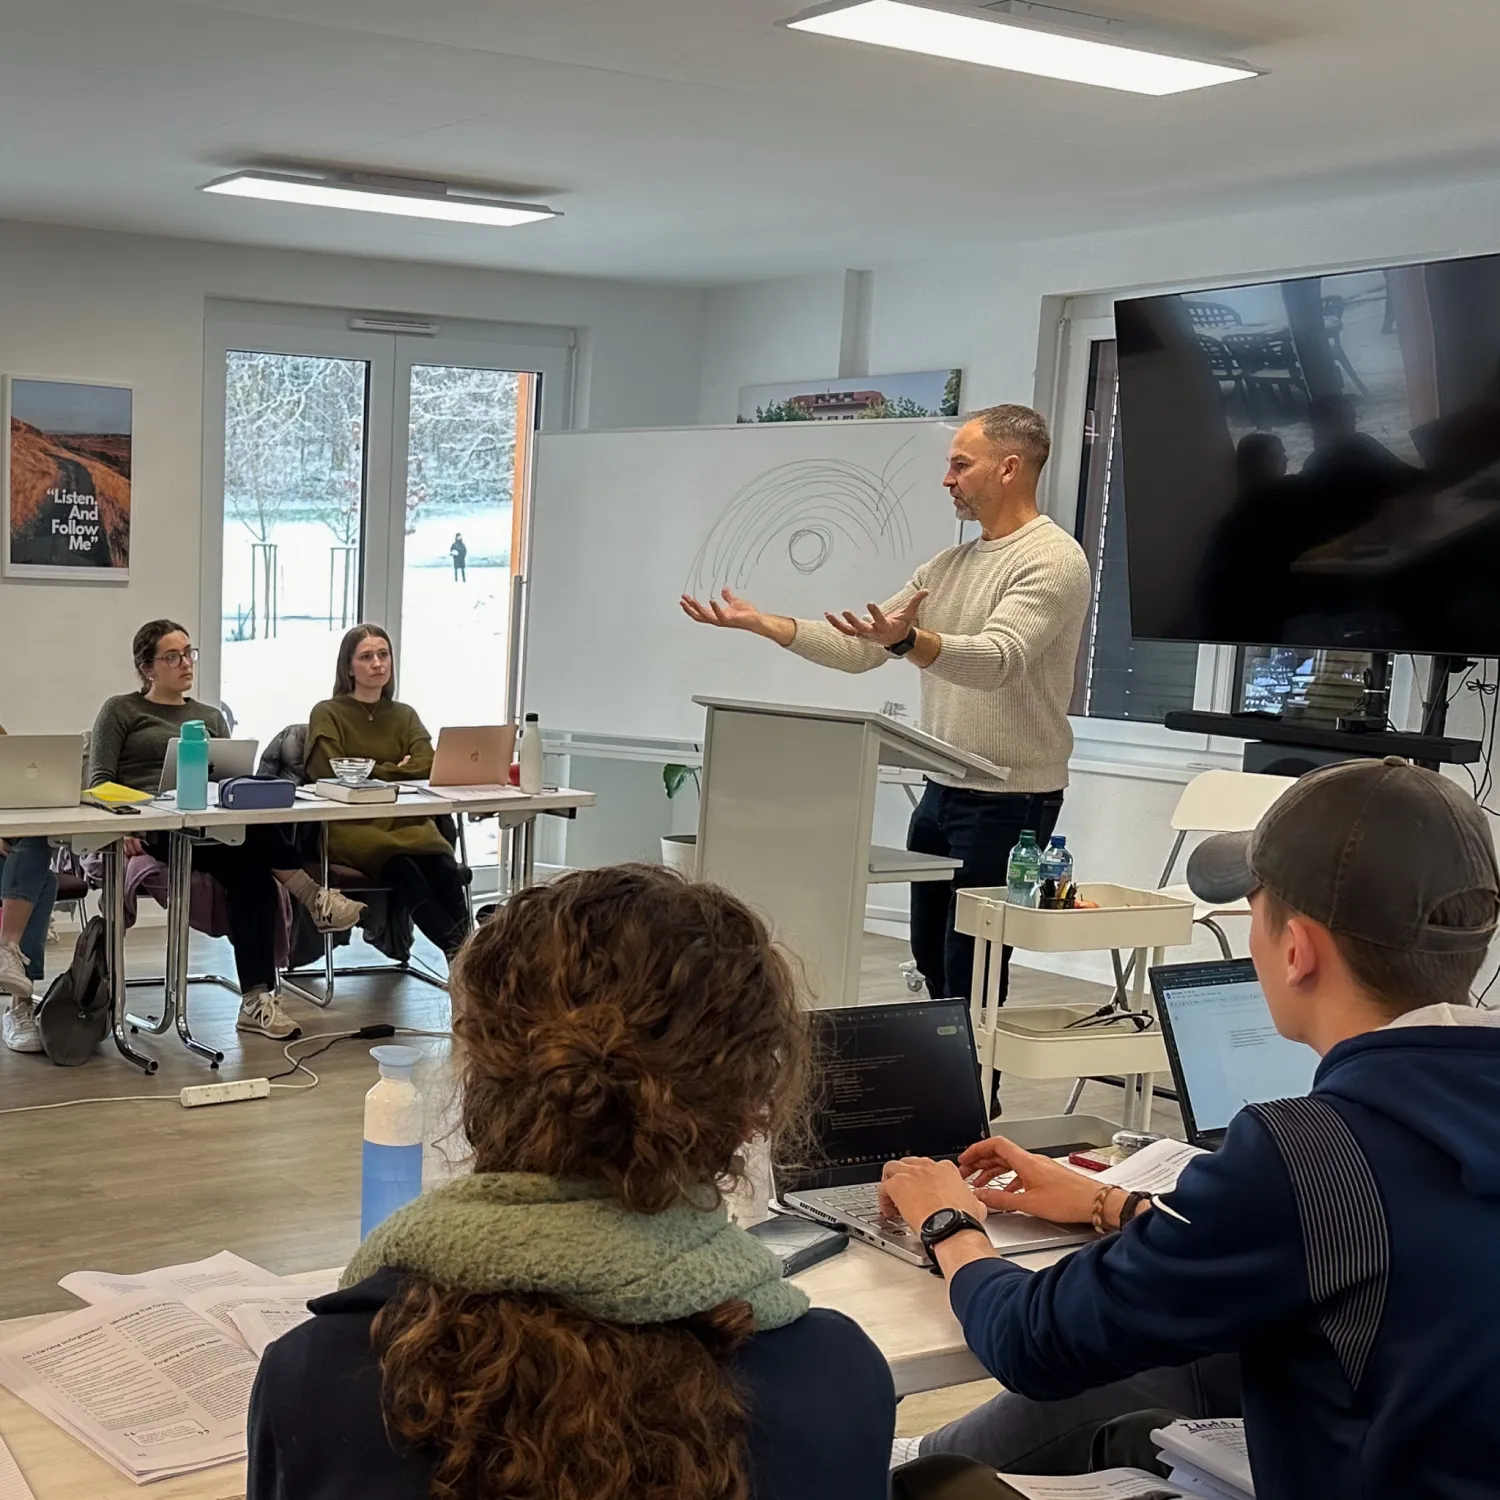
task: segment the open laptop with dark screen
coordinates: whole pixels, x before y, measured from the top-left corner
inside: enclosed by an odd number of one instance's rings
[[[880,1217],[877,1186],[885,1163],[904,1156],[956,1159],[966,1148],[990,1134],[966,1000],[941,1000],[814,1011],[811,1016],[818,1055],[821,1093],[815,1114],[810,1162],[805,1166],[778,1165],[773,1173],[777,1198],[785,1207],[847,1230],[851,1234],[915,1265],[929,1263],[916,1231]],[[1024,1214],[992,1214],[986,1224],[992,1243],[1004,1254],[1074,1245],[1093,1237],[1087,1231],[1065,1228]]]
[[[1218,1148],[1234,1115],[1246,1104],[1304,1096],[1310,1092],[1319,1057],[1309,1046],[1283,1037],[1277,1032],[1261,986],[1249,959],[1155,967],[1149,974],[1187,1137],[1190,1144],[1209,1150]]]

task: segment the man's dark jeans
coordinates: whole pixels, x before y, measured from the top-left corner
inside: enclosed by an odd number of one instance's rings
[[[970,887],[1005,887],[1009,854],[1023,830],[1034,830],[1039,844],[1045,845],[1055,828],[1063,802],[1063,791],[1044,793],[992,793],[948,787],[929,781],[910,822],[907,846],[912,851],[961,859],[962,865],[950,882],[920,882],[911,886],[911,950],[932,998],[970,997],[974,939],[953,930],[957,890]],[[1005,1000],[1011,948],[1003,948],[1000,1000]]]

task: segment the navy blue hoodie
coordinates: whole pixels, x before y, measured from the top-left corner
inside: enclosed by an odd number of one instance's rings
[[[1248,1107],[1233,1120],[1221,1150],[1191,1162],[1168,1201],[1188,1222],[1151,1210],[1123,1230],[1034,1275],[998,1259],[968,1264],[952,1279],[951,1300],[973,1352],[1008,1389],[1039,1400],[1061,1399],[1153,1367],[1179,1365],[1207,1353],[1240,1352],[1248,1444],[1258,1500],[1479,1500],[1500,1490],[1500,1013],[1431,1006],[1392,1026],[1343,1042],[1322,1059],[1310,1098]]]
[[[379,1365],[370,1345],[373,1319],[401,1285],[401,1274],[386,1268],[351,1288],[313,1301],[316,1317],[271,1343],[261,1364],[250,1407],[248,1500],[431,1500],[432,1456],[392,1443],[385,1429]],[[885,1500],[896,1403],[888,1363],[859,1327],[839,1313],[815,1308],[785,1328],[755,1335],[727,1363],[747,1402],[749,1465],[753,1500]]]

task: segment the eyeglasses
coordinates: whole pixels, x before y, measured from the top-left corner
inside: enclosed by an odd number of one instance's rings
[[[170,667],[177,667],[185,664],[192,665],[198,660],[200,653],[198,648],[191,647],[181,650],[174,650],[159,654],[154,659],[154,663]]]

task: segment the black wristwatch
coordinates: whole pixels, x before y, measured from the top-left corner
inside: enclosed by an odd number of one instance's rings
[[[916,647],[918,636],[917,628],[913,626],[902,640],[886,647],[887,651],[896,658],[904,657]]]
[[[982,1224],[967,1212],[951,1207],[937,1210],[925,1220],[920,1229],[920,1237],[933,1271],[940,1270],[934,1253],[937,1245],[957,1234],[970,1230],[985,1232]]]

